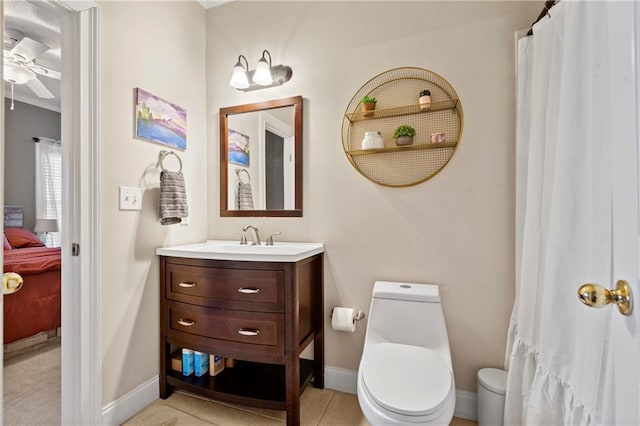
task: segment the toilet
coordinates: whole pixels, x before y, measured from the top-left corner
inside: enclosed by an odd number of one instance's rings
[[[437,285],[377,281],[374,286],[363,353],[358,371],[357,386],[358,401],[365,417],[371,425],[408,424],[435,425],[449,425],[455,408],[455,387],[448,338]]]

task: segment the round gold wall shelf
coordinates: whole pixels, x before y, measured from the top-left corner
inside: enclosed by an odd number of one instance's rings
[[[404,187],[418,184],[430,178],[443,169],[455,152],[461,137],[463,128],[463,109],[457,94],[451,85],[441,76],[429,70],[415,67],[402,67],[387,71],[376,76],[364,84],[355,94],[348,105],[343,119],[342,132],[343,148],[348,159],[359,172],[370,180],[378,184],[391,187]],[[397,127],[405,124],[414,127],[417,132],[412,145],[396,146],[393,134]],[[384,148],[362,149],[362,141],[366,131],[379,131],[384,139]],[[366,95],[377,98],[376,109],[372,112],[361,112],[360,101]],[[418,101],[420,92],[425,89],[431,92],[431,105],[429,109],[421,109]],[[445,133],[445,142],[432,143],[432,134]]]

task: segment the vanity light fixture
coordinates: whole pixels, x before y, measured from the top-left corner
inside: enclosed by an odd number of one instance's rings
[[[279,86],[289,81],[292,75],[292,70],[289,66],[279,65],[273,66],[271,63],[271,54],[266,50],[264,50],[255,70],[249,70],[248,63],[243,54],[239,56],[238,61],[234,67],[230,85],[238,90],[247,91],[251,91],[264,88]],[[242,64],[241,59],[244,59],[246,66]]]
[[[248,70],[248,61],[244,55],[239,55],[238,61],[234,67],[231,79],[229,84],[233,87],[237,89],[247,89],[250,85],[247,74]],[[243,58],[246,66],[241,63]]]
[[[258,62],[255,72],[252,79],[255,83],[260,85],[265,86],[272,84],[273,80],[271,72],[271,57],[270,53],[266,50],[264,50],[261,58]],[[268,55],[269,61],[266,60],[265,55]]]

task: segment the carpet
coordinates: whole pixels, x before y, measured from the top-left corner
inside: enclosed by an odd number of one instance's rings
[[[4,362],[4,387],[3,391],[4,405],[4,425],[60,425],[60,404],[61,390],[60,373],[61,369],[60,346],[60,338],[43,347],[28,353],[20,355]]]

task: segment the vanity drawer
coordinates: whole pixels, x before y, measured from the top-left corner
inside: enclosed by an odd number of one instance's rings
[[[276,354],[284,354],[284,315],[276,313],[267,313],[240,311],[194,306],[170,301],[168,308],[169,329],[176,332],[229,342],[235,342],[247,347],[243,350],[266,352]]]
[[[284,312],[284,272],[275,270],[262,270],[219,268],[169,264],[167,267],[167,297],[173,300],[196,304],[204,306],[254,310],[264,310],[274,312]]]

